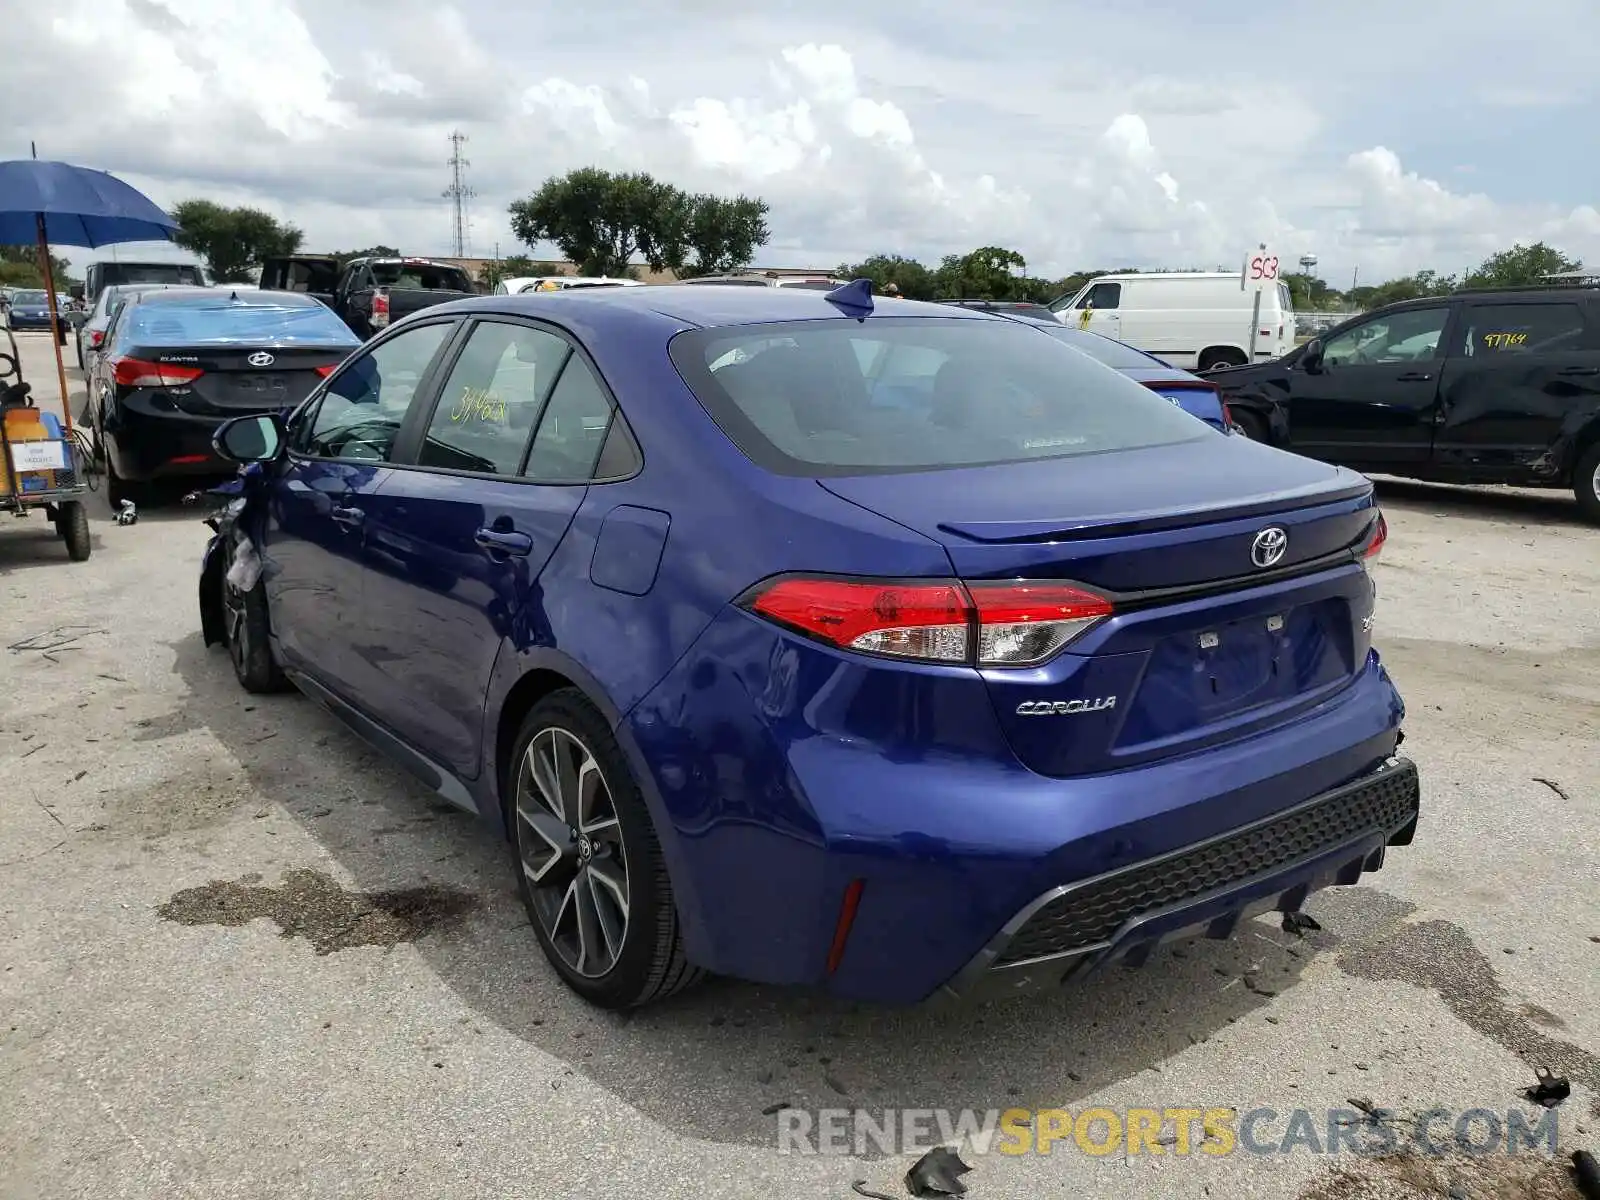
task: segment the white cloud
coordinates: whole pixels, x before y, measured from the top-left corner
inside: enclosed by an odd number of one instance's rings
[[[167,205],[194,194],[261,206],[302,226],[310,248],[387,243],[424,253],[444,251],[451,222],[442,193],[452,129],[468,133],[474,250],[514,250],[504,207],[550,175],[582,165],[649,171],[689,188],[760,194],[773,207],[767,261],[823,265],[881,250],[931,258],[989,243],[1017,247],[1039,273],[1095,266],[1218,266],[1263,238],[1288,257],[1314,251],[1332,279],[1359,265],[1364,279],[1430,266],[1454,271],[1515,240],[1544,239],[1600,262],[1600,211],[1576,200],[1600,192],[1600,168],[1571,156],[1571,134],[1594,88],[1566,48],[1600,42],[1600,9],[1576,0],[1525,0],[1528,47],[1543,46],[1540,70],[1522,70],[1514,33],[1488,34],[1471,18],[1479,0],[1424,0],[1403,20],[1379,0],[1350,0],[1349,20],[1310,22],[1293,13],[1245,38],[1243,27],[1175,5],[1157,22],[1122,5],[1074,14],[1071,40],[1047,0],[1007,0],[985,7],[931,0],[918,20],[842,0],[813,0],[804,19],[707,2],[663,7],[613,0],[597,42],[591,14],[499,0],[346,0],[54,0],[50,6],[7,4],[8,87],[13,94],[59,94],[59,80],[73,79],[71,102],[46,107],[29,130],[0,132],[0,158],[27,153],[22,136],[39,139],[41,153],[114,170]],[[1507,136],[1491,154],[1471,139],[1520,119],[1550,143],[1545,179],[1498,166],[1523,140]],[[1411,28],[1440,30],[1439,62],[1403,60],[1357,34],[1384,11],[1396,37]],[[1441,111],[1440,87],[1492,75],[1493,87]],[[1415,162],[1458,164],[1435,168],[1474,189],[1455,191]]]

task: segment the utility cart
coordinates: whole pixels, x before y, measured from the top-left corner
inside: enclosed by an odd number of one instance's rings
[[[0,350],[0,511],[21,519],[40,509],[65,543],[71,561],[84,561],[90,557],[92,543],[84,500],[89,491],[80,475],[77,440],[54,414],[40,410],[31,400],[31,386],[21,380],[20,357],[14,336],[6,325],[6,350]]]

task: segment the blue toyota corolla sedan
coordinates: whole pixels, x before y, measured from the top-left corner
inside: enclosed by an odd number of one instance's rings
[[[1142,959],[1162,940],[1228,933],[1252,913],[1297,910],[1315,888],[1354,881],[1412,838],[1420,804],[1417,769],[1398,754],[1404,706],[1371,643],[1375,589],[1369,570],[1387,531],[1363,476],[1208,429],[1148,389],[1034,329],[982,312],[873,297],[861,281],[834,292],[676,285],[468,299],[425,310],[368,342],[288,416],[241,416],[218,429],[218,448],[245,468],[206,554],[199,592],[206,642],[225,644],[246,690],[295,685],[506,840],[532,926],[555,972],[590,1002],[617,1009],[658,999],[711,972],[892,1003],[1015,991]]]

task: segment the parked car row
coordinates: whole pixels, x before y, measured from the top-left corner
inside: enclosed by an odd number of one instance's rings
[[[1369,481],[1353,472],[1219,431],[1167,401],[1165,370],[1089,333],[980,309],[877,299],[857,284],[831,290],[702,284],[469,298],[420,310],[357,347],[295,407],[223,420],[213,443],[245,471],[206,551],[198,598],[206,643],[224,645],[245,690],[299,686],[509,845],[514,877],[552,971],[592,1003],[620,1009],[661,998],[712,972],[897,1003],[1052,985],[1186,934],[1226,935],[1250,912],[1297,909],[1315,888],[1355,881],[1416,829],[1417,770],[1397,753],[1405,708],[1371,644],[1374,562],[1387,533]],[[195,398],[211,358],[192,297],[146,293],[102,359],[138,348],[141,404]],[[155,328],[180,314],[185,333],[152,345]]]

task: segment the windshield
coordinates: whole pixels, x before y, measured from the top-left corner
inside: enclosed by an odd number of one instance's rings
[[[192,346],[214,344],[352,346],[361,342],[332,311],[318,302],[295,306],[242,303],[177,303],[153,301],[130,308],[123,340],[144,345]]]
[[[139,283],[163,283],[202,286],[204,282],[199,267],[187,264],[133,263],[97,263],[100,286]]]
[[[376,262],[371,264],[371,271],[376,285],[403,289],[471,291],[471,285],[464,271],[455,267],[397,262]]]
[[[46,294],[43,290],[33,291],[18,291],[13,298],[13,303],[19,306],[43,306],[47,304]]]
[[[1141,351],[1100,335],[1063,326],[1054,327],[1038,326],[1043,332],[1094,358],[1098,361],[1117,370],[1149,369],[1164,366]]]
[[[880,318],[866,324],[844,319],[691,331],[674,338],[669,352],[680,373],[724,432],[755,462],[779,474],[816,476],[876,473],[996,464],[1097,453],[1194,440],[1205,428],[1160,397],[1084,355],[1014,323],[988,320]]]

